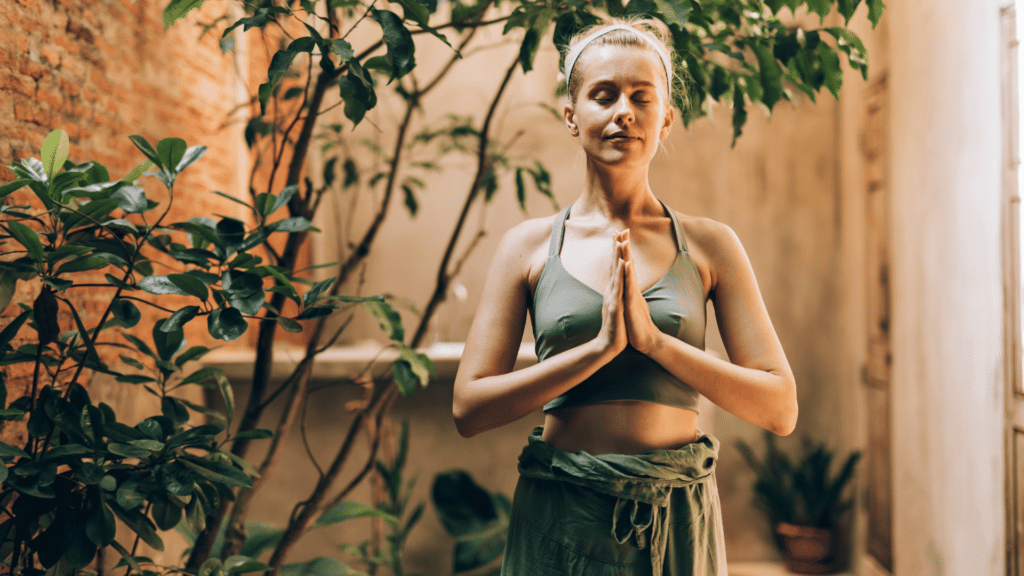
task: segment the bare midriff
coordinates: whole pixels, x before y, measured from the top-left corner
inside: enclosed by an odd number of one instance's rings
[[[633,455],[659,449],[676,449],[697,440],[696,411],[642,401],[623,400],[560,408],[546,413],[543,440],[557,449],[570,452],[585,451],[593,455],[604,454],[624,454]]]

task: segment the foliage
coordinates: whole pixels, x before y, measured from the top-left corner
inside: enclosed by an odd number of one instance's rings
[[[453,470],[436,476],[432,490],[432,500],[444,527],[455,539],[453,570],[456,574],[468,572],[486,567],[503,554],[511,512],[511,503],[507,496],[499,493],[491,494],[477,484],[468,473],[462,470]],[[487,576],[496,572],[486,571]]]
[[[11,303],[18,281],[38,280],[40,295],[0,332],[1,364],[31,363],[34,377],[29,394],[0,409],[0,419],[26,419],[30,439],[24,448],[1,446],[5,477],[0,501],[7,509],[0,554],[29,573],[37,561],[62,573],[78,570],[95,546],[115,546],[132,572],[155,570],[112,538],[106,518],[123,510],[135,538],[156,547],[158,532],[172,526],[192,535],[193,548],[182,570],[206,576],[266,569],[268,574],[352,574],[333,557],[288,564],[288,554],[304,534],[356,516],[382,517],[390,533],[383,547],[373,542],[359,549],[371,573],[383,565],[401,573],[401,547],[421,508],[407,514],[409,483],[402,479],[403,461],[378,463],[382,424],[394,399],[429,383],[431,362],[419,351],[430,321],[484,230],[467,242],[466,217],[474,206],[494,200],[505,177],[514,179],[517,202],[525,209],[528,189],[553,199],[550,173],[539,159],[516,154],[513,137],[495,133],[495,112],[515,71],[530,72],[543,41],[563,46],[574,32],[603,16],[651,16],[666,22],[686,75],[675,102],[686,124],[708,113],[712,101],[731,105],[734,144],[746,122],[748,106],[759,103],[768,111],[798,90],[814,100],[823,87],[837,97],[842,81],[840,51],[852,69],[868,74],[864,45],[848,27],[802,28],[779,19],[782,9],[825,16],[835,9],[847,25],[861,0],[564,0],[465,1],[401,0],[385,5],[367,0],[255,0],[202,25],[204,32],[221,31],[220,48],[229,52],[242,34],[257,36],[271,56],[263,83],[238,110],[246,114],[244,136],[256,159],[248,197],[248,219],[198,217],[167,223],[177,175],[206,151],[171,137],[152,145],[140,136],[131,139],[148,160],[116,182],[99,163],[67,163],[68,139],[62,131],[48,136],[39,159],[27,159],[12,168],[17,180],[0,186],[0,198],[27,185],[43,205],[41,214],[27,207],[2,206],[5,250],[17,257],[0,264],[0,311]],[[267,527],[247,520],[250,506],[308,400],[310,375],[318,354],[338,340],[356,308],[373,313],[397,356],[388,375],[360,380],[366,396],[352,408],[345,438],[309,493],[298,498],[282,527]],[[475,166],[437,270],[436,283],[409,334],[387,298],[347,296],[342,292],[369,257],[396,196],[413,216],[420,212],[427,174],[440,171],[445,154],[473,157]],[[472,48],[476,30],[497,25],[519,47],[480,115],[414,119],[426,97]],[[433,498],[442,517],[461,506],[463,516],[448,516],[445,525],[456,537],[456,570],[484,569],[500,552],[508,515],[508,499],[489,494],[454,472],[435,481]],[[332,277],[316,282],[300,279],[299,258],[323,198],[330,193],[372,202],[372,217],[345,247]],[[249,400],[235,412],[230,385],[216,369],[188,370],[208,349],[185,344],[183,326],[204,320],[213,339],[237,340],[254,321],[259,330]],[[83,388],[85,370],[110,374],[122,384],[139,386],[161,399],[162,412],[131,427],[117,421],[111,408],[93,404]],[[280,387],[268,387],[276,330],[300,331],[307,320],[307,353]],[[377,139],[360,140],[351,130],[368,119],[383,98],[398,103],[402,120],[381,126]],[[112,291],[95,326],[87,327],[70,293],[86,287]],[[451,58],[430,77],[417,68],[416,49],[425,41],[449,45]],[[354,487],[372,475],[388,487],[381,508],[345,501]],[[185,400],[178,391],[194,385],[218,390],[226,409],[223,414]],[[162,13],[169,27],[205,4],[205,0],[169,0]],[[169,190],[164,210],[136,184],[143,175],[156,178]],[[304,172],[311,145],[319,140],[324,163],[316,182]],[[354,444],[364,431],[371,445],[366,461],[350,468]],[[137,303],[158,307],[168,314],[153,326],[143,325]],[[276,402],[283,416],[272,432],[258,427],[265,410]],[[251,442],[273,436],[262,462],[246,461]],[[10,344],[26,324],[37,334],[34,342],[14,349]],[[323,114],[338,105],[347,123],[324,125]],[[869,20],[875,25],[883,10],[882,0],[866,0]],[[59,310],[70,312],[74,328],[61,333]],[[114,350],[130,370],[106,364],[112,356],[98,351]],[[327,321],[341,317],[341,327],[329,334]],[[368,163],[354,153],[358,145],[370,151]],[[457,503],[462,496],[476,502],[467,508]],[[342,470],[355,470],[342,485]],[[284,315],[289,299],[297,312]],[[220,429],[230,422],[233,436]]]
[[[835,527],[852,504],[852,499],[842,499],[843,490],[852,477],[855,466],[861,455],[859,451],[850,454],[838,473],[832,477],[830,469],[835,454],[823,443],[816,443],[806,436],[803,441],[803,452],[801,458],[795,462],[777,447],[774,436],[766,431],[765,438],[767,447],[764,459],[759,459],[749,445],[742,441],[737,441],[737,446],[749,466],[755,471],[757,478],[754,486],[755,503],[767,513],[773,525],[783,522],[797,525],[825,528]]]
[[[256,429],[226,434],[234,416],[233,388],[218,368],[191,369],[210,349],[187,344],[183,326],[205,315],[210,337],[233,341],[246,331],[247,319],[266,306],[266,293],[283,288],[298,307],[295,318],[278,317],[277,321],[301,328],[296,321],[316,316],[318,309],[363,305],[380,319],[383,328],[401,343],[402,327],[397,313],[380,297],[324,296],[329,283],[314,283],[300,296],[290,272],[263,265],[259,252],[272,233],[311,228],[306,218],[266,219],[295,193],[289,189],[256,203],[254,229],[233,218],[198,218],[168,224],[177,176],[206,152],[205,146],[188,147],[181,139],[162,139],[155,148],[139,135],[131,139],[148,159],[121,180],[111,180],[106,167],[96,162],[68,162],[68,134],[56,129],[44,140],[40,158],[28,158],[10,168],[18,178],[0,189],[2,197],[28,186],[44,208],[41,212],[28,206],[0,206],[0,244],[11,259],[0,262],[6,309],[18,281],[40,280],[40,294],[0,332],[0,365],[32,364],[31,390],[6,405],[7,386],[0,388],[3,421],[27,421],[28,442],[22,447],[0,442],[0,503],[8,518],[0,526],[0,559],[28,574],[36,563],[61,575],[89,566],[99,548],[112,546],[132,571],[142,571],[148,559],[134,554],[139,541],[163,551],[161,532],[180,526],[198,534],[223,501],[234,499],[232,488],[250,488],[258,471],[224,447],[238,438],[269,438],[270,431]],[[120,383],[138,386],[160,399],[161,412],[132,426],[119,420],[110,405],[93,402],[82,383],[84,369],[111,375]],[[202,574],[238,574],[270,568],[243,555],[204,562]],[[98,323],[91,327],[71,292],[84,288],[106,290]],[[197,386],[216,389],[224,406],[223,414],[180,396],[185,388]],[[168,190],[166,207],[148,197],[137,181],[142,175],[157,178]],[[116,540],[116,516],[135,534],[135,542],[130,551]],[[137,302],[171,314],[145,327]],[[37,334],[32,342],[14,348],[11,343],[25,323]],[[115,349],[124,367],[110,367],[100,349]],[[414,371],[429,370],[415,354],[400,359]],[[59,320],[63,308],[73,319],[75,328],[62,332]],[[157,259],[174,274],[153,274]],[[265,289],[265,278],[276,280],[277,285]],[[89,283],[102,274],[105,283]]]

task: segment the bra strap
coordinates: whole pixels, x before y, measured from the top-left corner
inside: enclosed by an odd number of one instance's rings
[[[676,241],[678,250],[682,252],[688,252],[687,244],[683,233],[682,226],[675,212],[659,200],[668,216],[670,217],[673,223]]]
[[[552,228],[551,236],[549,246],[549,258],[556,256],[560,253],[561,246],[564,236],[564,225],[572,205],[571,203],[556,215]]]

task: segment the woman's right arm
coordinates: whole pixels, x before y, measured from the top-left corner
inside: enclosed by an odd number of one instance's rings
[[[537,239],[535,223],[524,223],[512,229],[502,238],[487,275],[477,312],[469,333],[454,385],[453,414],[459,433],[467,438],[517,420],[541,408],[544,404],[580,383],[617,355],[626,345],[627,339],[622,312],[622,260],[617,257],[605,291],[601,331],[595,339],[521,370],[513,371],[525,325],[529,295],[530,255],[547,238]],[[619,244],[615,243],[616,254],[620,252]]]

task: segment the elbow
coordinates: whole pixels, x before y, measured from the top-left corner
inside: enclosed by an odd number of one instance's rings
[[[787,379],[784,385],[786,389],[785,396],[782,406],[776,413],[770,423],[766,428],[773,433],[779,436],[788,436],[794,431],[798,420],[798,406],[795,382],[791,379]]]
[[[453,416],[455,425],[458,432],[461,436],[468,439],[481,432],[473,426],[472,421],[470,417],[468,408],[456,398],[453,402]]]

